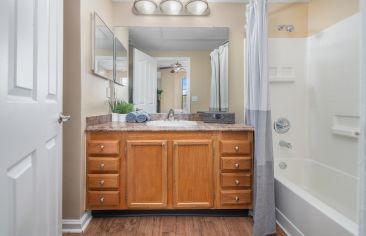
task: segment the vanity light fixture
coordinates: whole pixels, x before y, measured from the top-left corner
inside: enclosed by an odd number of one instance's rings
[[[187,11],[194,15],[201,15],[205,13],[208,9],[209,8],[207,0],[191,0],[187,2],[186,7]]]
[[[181,0],[161,0],[159,5],[155,2],[158,0],[135,0],[133,7],[133,13],[137,15],[145,15],[168,16],[208,16],[210,13],[209,5],[207,0],[188,0],[186,4],[184,5]]]
[[[134,1],[134,5],[133,7],[134,11],[139,13],[142,14],[148,15],[152,14],[156,11],[157,7],[157,5],[154,0],[136,0]]]
[[[183,9],[183,5],[181,1],[179,0],[163,0],[160,4],[160,8],[163,13],[170,15],[175,15],[179,14],[182,10]]]

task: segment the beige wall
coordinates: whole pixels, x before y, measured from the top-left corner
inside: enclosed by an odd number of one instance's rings
[[[309,26],[308,24],[309,31],[309,35],[312,35],[316,33],[320,32],[334,24],[346,18],[359,12],[359,0],[313,0],[309,2]]]
[[[342,20],[359,12],[359,0],[312,0],[308,3],[270,3],[268,9],[269,16],[268,25],[269,38],[303,38],[318,33]],[[277,26],[282,24],[290,24],[295,26],[295,31],[291,33],[284,31],[278,31]]]
[[[243,56],[244,47],[243,40],[244,36],[245,14],[245,4],[235,3],[210,3],[211,12],[210,16],[204,17],[178,17],[140,16],[134,15],[131,10],[132,8],[132,3],[115,3],[113,7],[114,13],[114,26],[150,26],[173,27],[229,27],[229,38],[230,42],[229,51],[229,110],[236,113],[237,121],[242,123],[244,119],[244,71],[243,67],[244,61],[244,54]],[[199,84],[199,90],[209,90],[206,83]],[[197,110],[207,110],[208,106],[204,105],[205,106],[193,108]],[[196,91],[191,91],[192,95]]]
[[[268,12],[269,16],[268,21],[268,33],[270,38],[296,38],[307,37],[308,33],[308,3],[271,3],[268,8]],[[277,29],[277,25],[288,24],[294,25],[295,31],[291,33],[284,30],[279,32]]]
[[[155,51],[151,52],[147,52],[150,56],[157,57],[188,57],[191,59],[190,64],[191,64],[190,77],[190,96],[198,96],[198,102],[190,102],[191,108],[191,112],[194,113],[198,111],[208,111],[210,103],[210,96],[211,72],[210,55],[210,51]],[[243,91],[240,92],[243,93]]]
[[[82,213],[83,197],[82,190],[81,176],[82,170],[82,152],[81,148],[82,142],[81,121],[81,45],[80,16],[80,0],[64,0],[64,12],[68,15],[64,19],[64,81],[63,112],[72,116],[69,122],[65,123],[63,131],[63,218],[70,219],[78,219]]]

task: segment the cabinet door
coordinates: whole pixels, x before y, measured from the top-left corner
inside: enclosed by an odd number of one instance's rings
[[[183,140],[181,141],[174,141],[174,152],[173,156],[174,168],[174,208],[213,208],[213,165],[212,142],[211,140]]]
[[[151,209],[156,208],[165,208],[167,205],[167,149],[166,141],[156,140],[154,141],[127,141],[127,203],[129,208],[147,208]]]

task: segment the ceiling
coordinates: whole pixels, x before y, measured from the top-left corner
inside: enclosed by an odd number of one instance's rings
[[[229,40],[229,29],[226,27],[130,27],[129,32],[130,44],[138,49],[148,51],[178,51],[201,50],[213,50]]]

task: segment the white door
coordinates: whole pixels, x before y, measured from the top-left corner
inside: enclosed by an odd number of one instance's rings
[[[149,113],[156,113],[157,109],[157,60],[154,58],[134,48],[133,53],[133,102],[136,108],[141,109]]]
[[[48,236],[61,235],[62,151],[62,125],[58,123],[58,117],[62,107],[62,84],[63,4],[63,0],[0,0],[0,153],[0,236]]]

